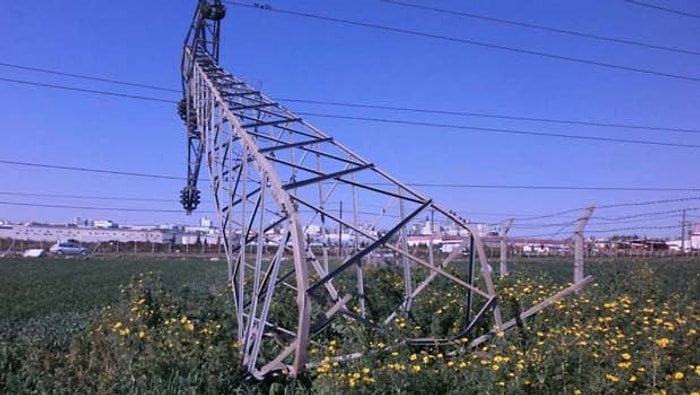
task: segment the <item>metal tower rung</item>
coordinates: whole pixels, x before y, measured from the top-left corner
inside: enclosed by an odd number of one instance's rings
[[[352,168],[316,177],[304,180],[283,185],[283,189],[288,190],[297,188],[311,184],[318,183],[328,179],[336,178],[352,173],[367,169],[373,167],[372,163],[355,168]]]
[[[259,153],[264,153],[293,148],[316,144],[324,143],[333,141],[334,140],[330,137],[327,138],[317,139],[298,142],[296,143],[283,144],[264,148],[259,149]]]
[[[262,102],[264,103],[259,103],[255,104],[238,106],[237,107],[231,106],[228,107],[233,111],[238,111],[255,109],[259,109],[267,107],[276,106],[277,104],[278,103],[270,102]]]
[[[254,123],[242,124],[241,127],[246,129],[251,128],[255,128],[265,126],[270,126],[283,125],[281,124],[296,122],[301,121],[301,118],[293,118],[289,119],[285,118],[280,120],[272,121],[258,122]]]
[[[221,91],[220,93],[223,99],[227,101],[227,103],[236,104],[238,103],[234,102],[230,102],[226,99],[233,97],[243,97],[249,95],[260,95],[260,91],[251,91],[235,92],[231,92]]]

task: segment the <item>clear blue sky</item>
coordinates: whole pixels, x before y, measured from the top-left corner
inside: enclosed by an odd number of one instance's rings
[[[700,82],[661,77],[320,21],[229,5],[222,38],[222,66],[275,98],[310,99],[666,127],[700,129]],[[673,188],[700,188],[700,149],[620,144],[307,117],[310,122],[406,183],[617,186]],[[46,0],[39,2],[1,2],[0,7],[0,62],[32,66],[178,89],[181,47],[196,1],[125,1]],[[0,81],[0,108],[2,135],[0,159],[180,176],[186,175],[185,131],[173,105],[33,87]],[[393,5],[378,1],[270,1],[271,7],[379,24],[608,63],[700,78],[700,57],[543,32]],[[466,12],[700,52],[700,19],[666,13],[620,1],[543,1],[416,2]],[[153,202],[0,195],[1,202],[80,206],[179,209],[178,192],[185,182],[33,168],[0,164],[0,192],[171,199],[163,202]],[[438,201],[476,221],[498,222],[510,215],[543,214],[582,206],[700,196],[700,192],[646,192],[472,189],[468,188],[419,188]],[[288,103],[290,110],[548,132],[700,145],[700,134],[623,129],[344,108]],[[125,212],[0,205],[0,219],[69,222],[73,217],[110,218],[121,223],[193,223],[201,214]],[[150,91],[0,67],[2,77],[179,100],[177,93]],[[680,203],[615,209],[599,214],[610,216],[700,207],[700,199]],[[638,225],[668,226],[680,223],[680,215],[667,215],[646,223],[599,225],[599,229]],[[665,6],[700,15],[700,2],[689,0],[664,1]],[[629,232],[642,234],[675,236],[678,231],[672,229]],[[698,218],[700,211],[690,210],[688,216]]]

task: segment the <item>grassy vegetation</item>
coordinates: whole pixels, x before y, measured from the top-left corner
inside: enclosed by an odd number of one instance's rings
[[[396,337],[408,335],[449,335],[458,331],[465,312],[459,288],[438,281],[422,297],[428,308],[415,313],[413,317],[401,316],[381,334],[334,322],[325,336],[311,346],[311,355],[324,362],[294,382],[281,375],[262,382],[250,381],[238,368],[240,345],[234,341],[236,330],[225,283],[225,262],[178,260],[90,260],[69,259],[0,259],[0,393],[308,393],[695,393],[700,390],[700,349],[698,345],[700,285],[700,263],[697,259],[601,260],[587,264],[587,270],[597,281],[578,296],[567,299],[476,350],[460,347],[426,349],[393,343]],[[573,277],[570,259],[529,259],[511,263],[512,274],[497,282],[503,310],[525,309],[561,288]],[[372,294],[391,297],[400,281],[397,270],[374,269]],[[330,358],[361,347],[369,356],[349,363],[332,363]],[[289,306],[275,305],[273,309],[285,310]]]

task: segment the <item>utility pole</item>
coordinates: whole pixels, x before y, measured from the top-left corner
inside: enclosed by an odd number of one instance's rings
[[[338,256],[342,258],[343,254],[342,253],[343,246],[342,245],[342,237],[343,227],[342,222],[340,222],[339,221],[338,230]],[[340,220],[342,221],[343,217],[343,202],[341,199],[339,207],[339,216]]]
[[[500,231],[500,276],[503,277],[508,272],[507,263],[507,235],[513,223],[513,218],[507,220],[506,224],[504,226]]]
[[[574,284],[577,284],[583,280],[584,264],[584,244],[583,231],[594,210],[594,206],[590,205],[585,211],[581,218],[579,218],[579,222],[576,230],[574,234],[575,247],[574,254],[575,258],[574,263]]]
[[[435,229],[434,218],[435,209],[433,208],[431,209],[430,230],[430,240],[428,248],[429,263],[430,263],[432,267],[434,264],[433,248],[434,248]]]
[[[686,219],[686,209],[682,210],[681,231],[681,253],[684,254],[685,252],[685,241],[686,233],[685,229]]]

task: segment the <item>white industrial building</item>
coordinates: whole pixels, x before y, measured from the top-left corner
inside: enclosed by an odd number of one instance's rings
[[[30,241],[53,242],[71,239],[86,243],[112,241],[121,242],[135,242],[168,243],[175,242],[176,233],[172,230],[154,229],[135,229],[113,228],[83,227],[78,227],[74,225],[61,225],[33,224],[8,224],[0,226],[0,238]]]

